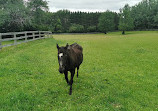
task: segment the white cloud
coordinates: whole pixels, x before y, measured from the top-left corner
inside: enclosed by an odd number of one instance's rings
[[[131,7],[132,6],[140,2],[142,0],[49,0],[48,5],[49,3],[49,8],[51,12],[55,12],[62,9],[67,9],[71,11],[93,11],[91,12],[100,11],[104,11],[109,10],[119,12],[119,9],[123,7],[124,5],[128,3]]]

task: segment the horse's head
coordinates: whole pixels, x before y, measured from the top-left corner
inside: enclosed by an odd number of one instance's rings
[[[65,47],[61,46],[63,47],[59,47],[58,43],[57,45],[58,53],[58,59],[59,67],[59,71],[61,74],[65,72],[64,71],[66,70],[67,61],[68,57],[68,50],[67,50],[69,45],[67,44]]]

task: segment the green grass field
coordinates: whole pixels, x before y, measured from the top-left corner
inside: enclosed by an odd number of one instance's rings
[[[134,32],[129,32],[125,35],[121,35],[121,32],[115,32],[104,35],[106,34],[60,35],[53,35],[54,38],[44,39],[22,44],[16,46],[4,48],[0,51],[0,111],[57,111],[55,110],[64,111],[70,110],[73,111],[114,111],[112,110],[121,111],[158,111],[158,32],[154,31],[136,31]],[[63,75],[58,73],[58,67],[56,43],[59,43],[60,46],[76,42],[83,47],[84,61],[81,66],[79,72],[79,78],[77,78],[75,74],[72,95],[68,95],[69,90],[69,86],[67,85]]]

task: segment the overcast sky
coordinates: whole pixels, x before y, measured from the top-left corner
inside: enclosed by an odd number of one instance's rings
[[[87,11],[91,12],[102,11],[102,12],[107,10],[116,11],[114,12],[119,12],[119,9],[123,7],[124,5],[128,3],[131,7],[132,6],[138,3],[143,0],[48,0],[49,9],[51,12],[55,12],[62,9],[67,9],[71,11],[84,11],[88,12]]]

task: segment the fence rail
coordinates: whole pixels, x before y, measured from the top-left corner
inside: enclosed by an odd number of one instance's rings
[[[16,45],[23,43],[25,43],[31,41],[37,40],[45,38],[49,38],[52,34],[52,32],[48,31],[26,31],[24,32],[16,32],[4,33],[0,33],[0,50],[4,47],[6,47]],[[4,44],[3,46],[4,41],[5,42],[8,41],[12,41],[12,43]]]

